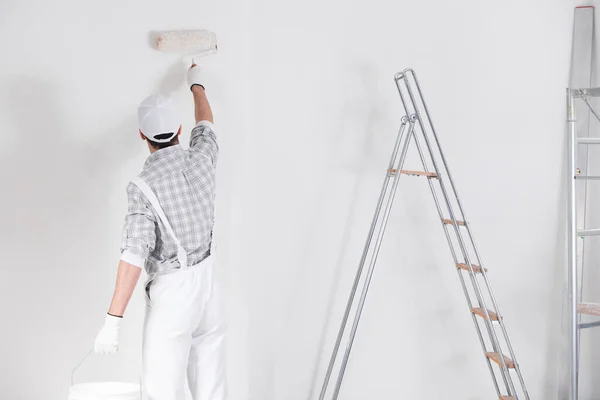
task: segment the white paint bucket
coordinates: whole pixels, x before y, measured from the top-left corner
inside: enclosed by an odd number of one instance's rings
[[[71,374],[71,385],[69,391],[69,400],[141,400],[141,377],[138,383],[112,381],[104,382],[91,382],[74,384],[74,377],[75,373],[79,368],[93,352],[91,349],[82,360],[77,365],[73,370]]]
[[[92,383],[82,383],[71,386],[69,392],[69,400],[141,400],[141,392],[139,383],[116,382],[94,382]]]

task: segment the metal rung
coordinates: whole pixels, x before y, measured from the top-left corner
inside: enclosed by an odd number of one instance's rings
[[[600,176],[589,176],[581,175],[577,175],[576,174],[575,179],[580,180],[600,180]]]
[[[491,360],[498,364],[500,366],[502,366],[502,355],[496,352],[486,352],[486,356]],[[508,357],[504,355],[503,355],[507,368],[509,368],[514,369],[515,367],[513,360]]]
[[[485,310],[482,308],[472,308],[472,312],[477,315],[485,319],[486,317]],[[498,321],[498,317],[496,313],[494,311],[488,310],[488,314],[490,318],[490,320],[494,321]]]
[[[450,219],[444,219],[441,221],[445,224],[449,225],[453,225],[453,221]],[[456,221],[457,225],[461,226],[465,226],[467,224],[463,221]]]
[[[578,143],[581,144],[600,144],[600,138],[577,138]]]
[[[600,235],[600,229],[591,229],[589,230],[578,230],[577,233],[578,236],[595,236]]]
[[[420,176],[425,176],[429,178],[437,178],[437,174],[433,172],[418,171],[406,170],[401,170],[401,174],[407,175]],[[391,175],[396,175],[397,171],[396,169],[391,169],[387,172]]]
[[[585,329],[599,327],[600,325],[600,321],[595,321],[597,322],[587,323],[582,323],[578,324],[578,328],[581,329]]]
[[[468,265],[464,263],[460,263],[456,265],[459,268],[468,271],[470,271],[470,269]],[[481,273],[481,267],[478,265],[472,264],[473,271],[476,273]],[[485,269],[486,272],[489,270]]]
[[[592,303],[579,303],[577,309],[579,314],[593,315],[600,316],[600,304]]]

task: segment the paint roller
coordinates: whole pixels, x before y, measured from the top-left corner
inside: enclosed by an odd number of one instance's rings
[[[177,53],[183,56],[191,56],[192,63],[196,63],[194,59],[206,56],[217,52],[217,41],[215,32],[205,30],[180,30],[176,31],[166,31],[159,34],[156,39],[156,47],[159,51],[171,53]]]

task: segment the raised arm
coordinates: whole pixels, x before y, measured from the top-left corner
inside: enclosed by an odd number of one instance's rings
[[[196,125],[192,130],[190,138],[190,148],[192,152],[209,158],[214,165],[217,159],[219,150],[217,142],[217,138],[213,128],[213,114],[207,98],[200,74],[200,69],[194,63],[188,71],[187,80],[193,95],[194,101],[194,109]]]
[[[202,121],[208,121],[214,124],[214,120],[212,111],[206,95],[204,86],[201,82],[200,69],[196,64],[193,64],[188,71],[188,83],[193,94],[194,102],[194,109],[196,124]]]

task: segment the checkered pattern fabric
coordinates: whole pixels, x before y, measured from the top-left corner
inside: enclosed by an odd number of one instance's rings
[[[185,150],[179,145],[168,147],[157,151],[150,155],[145,164],[140,176],[154,192],[168,220],[188,255],[188,265],[197,264],[209,255],[214,217],[215,170],[218,153],[218,147],[211,123],[202,121],[192,130],[189,149]],[[165,272],[180,267],[177,258],[177,246],[146,197],[136,185],[130,183],[127,188],[128,200],[128,210],[125,220],[121,250],[125,260],[136,259],[145,264],[146,271],[150,274]]]

